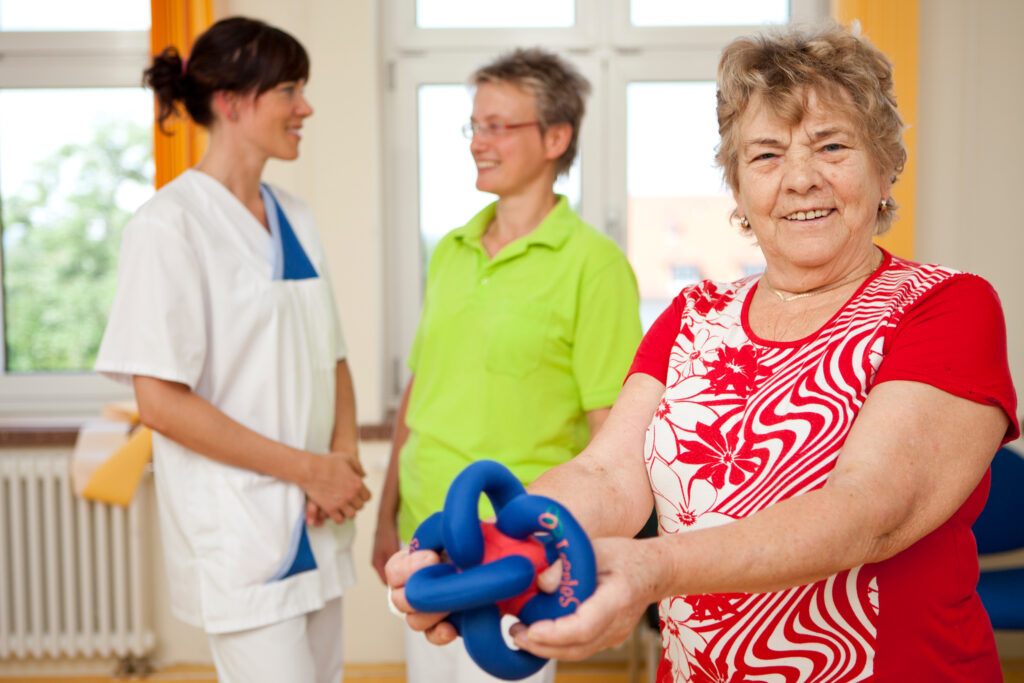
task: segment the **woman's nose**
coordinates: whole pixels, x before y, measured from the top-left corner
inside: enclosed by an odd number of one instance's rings
[[[822,183],[822,175],[813,158],[808,155],[793,155],[787,157],[785,163],[785,189],[801,194],[805,194],[814,189],[821,187]]]
[[[479,133],[474,130],[473,134],[470,140],[470,151],[474,152],[486,149],[489,145],[489,140],[486,136]]]

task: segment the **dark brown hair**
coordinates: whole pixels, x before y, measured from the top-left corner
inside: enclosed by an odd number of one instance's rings
[[[144,71],[143,83],[153,89],[158,103],[157,123],[164,132],[164,123],[170,116],[181,113],[177,106],[180,102],[190,118],[199,125],[209,127],[214,120],[211,99],[214,92],[223,91],[260,95],[282,82],[307,80],[309,75],[309,58],[303,46],[288,33],[257,20],[241,17],[232,17],[218,21],[198,37],[187,60],[183,59],[175,47],[168,47],[153,58],[152,65]]]

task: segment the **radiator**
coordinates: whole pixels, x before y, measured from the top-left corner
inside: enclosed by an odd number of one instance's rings
[[[0,455],[0,659],[36,657],[95,657],[144,658],[153,648],[155,640],[144,596],[143,580],[149,575],[141,542],[142,490],[128,509],[80,500],[72,494],[67,453],[22,453]]]

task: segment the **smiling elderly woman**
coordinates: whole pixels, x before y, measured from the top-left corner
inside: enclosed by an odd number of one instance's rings
[[[624,639],[650,601],[660,601],[664,654],[659,671],[660,681],[998,681],[1001,676],[991,628],[975,589],[978,565],[970,527],[987,497],[989,463],[1000,443],[1016,437],[1015,397],[1006,361],[1005,330],[998,298],[988,284],[976,276],[896,258],[875,246],[871,238],[893,220],[891,187],[905,160],[888,59],[866,41],[835,25],[810,33],[796,31],[739,39],[725,49],[719,72],[720,163],[735,197],[740,224],[756,238],[767,260],[765,273],[731,283],[704,282],[684,289],[648,332],[606,425],[580,456],[540,477],[529,490],[564,501],[595,540],[600,576],[598,591],[573,616],[516,628],[517,644],[544,657],[579,658]],[[453,637],[451,626],[431,615],[409,614],[408,621],[438,643]],[[395,556],[389,568],[392,586],[435,557],[427,553]],[[661,534],[655,540],[631,540],[655,505]]]

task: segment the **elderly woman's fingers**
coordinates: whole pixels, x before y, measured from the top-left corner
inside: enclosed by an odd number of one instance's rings
[[[620,644],[626,640],[639,618],[639,614],[621,603],[611,590],[599,588],[592,597],[583,603],[574,614],[554,620],[544,620],[536,622],[525,629],[516,629],[513,636],[518,646],[541,657],[568,660],[582,660],[602,649]]]
[[[455,640],[458,635],[453,625],[447,621],[441,621],[424,631],[428,641],[435,645],[445,645]]]
[[[421,568],[439,563],[441,558],[433,551],[411,551],[407,548],[398,551],[388,560],[384,568],[387,583],[391,590],[390,600],[395,609],[404,614],[406,622],[413,630],[426,631],[428,640],[437,644],[443,644],[452,640],[456,637],[454,629],[449,623],[443,621],[447,613],[422,613],[415,610],[409,603],[405,595],[404,586],[409,577]]]
[[[513,636],[518,646],[542,657],[575,660],[586,658],[601,649],[620,644],[626,640],[650,601],[640,588],[645,582],[643,562],[637,562],[635,541],[627,539],[596,539],[593,544],[599,570],[597,591],[572,614],[555,620],[539,620],[526,628],[514,628]]]
[[[408,548],[397,551],[386,563],[384,568],[387,584],[394,588],[404,586],[409,577],[418,570],[424,567],[439,563],[440,559],[438,555],[431,551],[412,551]]]
[[[540,573],[537,578],[537,585],[540,590],[547,593],[553,593],[557,591],[561,581],[562,575],[561,566],[562,568],[561,560],[557,560]]]

